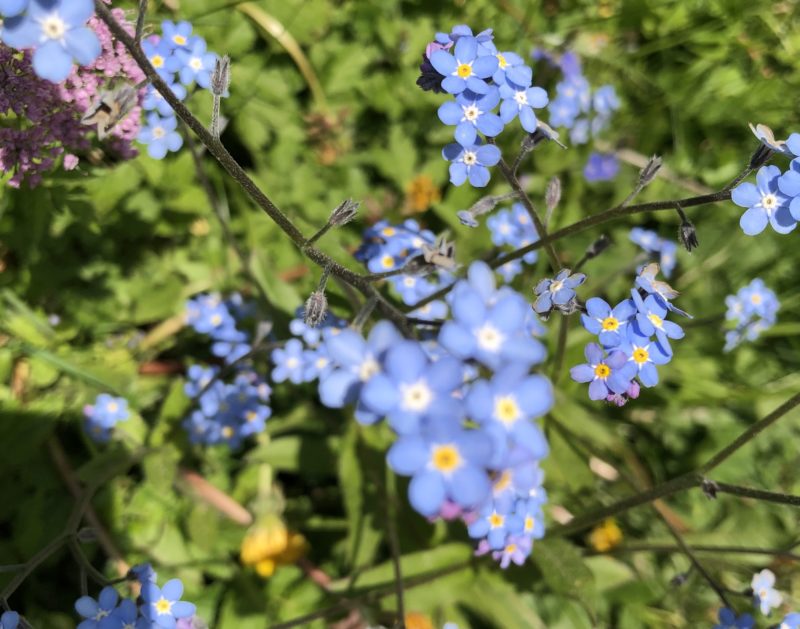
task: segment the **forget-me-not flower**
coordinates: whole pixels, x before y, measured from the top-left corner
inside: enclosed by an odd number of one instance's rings
[[[775,580],[775,576],[773,572],[767,568],[754,575],[751,581],[751,586],[756,604],[760,609],[761,613],[765,615],[769,615],[771,609],[779,607],[783,601],[783,596],[774,588]]]
[[[437,71],[445,77],[442,84],[444,90],[452,94],[459,94],[468,89],[477,94],[483,94],[489,91],[490,87],[485,79],[491,78],[498,66],[498,61],[496,57],[488,55],[484,56],[478,56],[478,41],[475,37],[467,36],[461,36],[457,40],[452,54],[445,50],[438,50],[432,53],[430,59],[431,63]]]
[[[152,113],[147,116],[147,125],[142,128],[137,138],[142,143],[147,145],[147,151],[150,156],[155,159],[163,159],[169,151],[174,152],[179,150],[183,144],[183,140],[180,134],[176,131],[177,125],[177,120],[174,116],[160,117],[157,113]]]
[[[183,585],[180,579],[173,579],[166,582],[162,589],[154,583],[145,583],[142,588],[141,597],[144,602],[140,609],[142,616],[164,629],[175,629],[177,619],[189,617],[195,613],[196,608],[195,604],[180,600],[183,593]]]
[[[600,343],[606,348],[617,347],[624,338],[628,321],[637,312],[634,302],[629,299],[623,300],[612,309],[609,304],[600,298],[594,297],[586,301],[586,314],[581,314],[581,320],[585,329],[593,334],[598,335]]]
[[[589,397],[593,400],[600,400],[605,399],[612,394],[621,394],[626,392],[635,372],[628,362],[628,357],[621,351],[612,351],[606,358],[602,349],[598,344],[590,343],[585,347],[585,355],[587,363],[571,368],[570,373],[573,380],[580,383],[589,382]]]
[[[747,209],[741,217],[740,226],[746,235],[752,236],[761,233],[769,223],[778,234],[787,234],[795,229],[797,222],[790,210],[790,199],[780,189],[777,185],[782,172],[775,166],[765,166],[760,168],[756,176],[756,185],[745,181],[732,190],[731,197],[734,203]]]
[[[496,165],[500,161],[501,155],[500,150],[494,145],[487,145],[476,144],[469,146],[463,146],[457,143],[451,143],[444,147],[442,154],[445,159],[452,162],[449,168],[451,182],[458,187],[468,180],[473,187],[485,187],[490,179],[489,167]]]

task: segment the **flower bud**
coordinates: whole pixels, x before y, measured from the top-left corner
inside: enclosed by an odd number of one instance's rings
[[[767,163],[771,158],[775,151],[767,145],[759,144],[758,148],[754,152],[751,157],[748,166],[749,170],[756,170]]]
[[[586,249],[585,256],[587,260],[597,257],[599,255],[612,244],[610,238],[606,234],[602,234]]]
[[[304,309],[304,323],[311,327],[316,327],[320,325],[326,317],[328,304],[327,299],[323,290],[314,290],[306,301]]]
[[[357,213],[360,203],[351,199],[347,199],[338,205],[333,211],[329,219],[330,225],[336,227],[342,226],[348,223],[354,219]]]
[[[662,158],[656,155],[652,155],[639,174],[639,182],[641,187],[645,187],[654,179],[662,165]]]
[[[479,222],[475,220],[475,213],[471,210],[461,210],[457,212],[457,216],[460,222],[464,225],[468,227],[475,228],[479,226]]]
[[[717,483],[709,479],[704,479],[701,484],[701,489],[707,498],[710,500],[716,499],[719,488]]]
[[[561,183],[559,177],[552,177],[548,183],[545,194],[545,203],[548,212],[552,212],[559,204],[561,197]]]
[[[680,225],[678,234],[679,240],[689,253],[700,245],[699,244],[695,226],[688,219],[684,219]]]
[[[211,77],[211,90],[213,95],[219,97],[227,96],[231,78],[230,73],[230,58],[227,54],[216,60],[215,67]]]

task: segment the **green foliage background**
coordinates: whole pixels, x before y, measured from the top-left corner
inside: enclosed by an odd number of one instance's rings
[[[313,387],[276,386],[267,434],[240,453],[190,447],[179,424],[190,402],[183,396],[181,370],[153,376],[151,366],[187,365],[209,355],[204,342],[179,326],[186,298],[202,291],[242,291],[280,331],[320,278],[275,226],[206,158],[213,186],[230,209],[230,228],[247,261],[243,269],[198,183],[189,151],[159,162],[144,156],[125,164],[84,165],[76,173],[56,173],[37,189],[0,192],[0,563],[22,563],[61,532],[74,502],[52,460],[52,442],[58,442],[80,481],[101,483],[93,507],[127,561],[152,561],[162,577],[180,576],[202,616],[219,629],[265,627],[359,596],[365,616],[389,625],[395,604],[386,522],[385,433],[358,428],[348,413],[335,413],[316,403]],[[535,46],[578,51],[592,85],[613,83],[624,102],[604,141],[648,155],[657,152],[678,176],[718,190],[740,171],[756,145],[746,123],[766,122],[782,138],[797,129],[800,38],[796,0],[634,0],[421,2],[399,1],[264,0],[252,3],[282,23],[305,51],[321,85],[316,96],[284,48],[228,1],[184,0],[177,11],[153,2],[159,18],[189,19],[214,51],[232,55],[234,84],[222,111],[230,121],[222,139],[265,191],[309,235],[344,197],[362,199],[367,216],[399,220],[407,187],[415,175],[426,174],[442,189],[442,198],[419,219],[437,232],[447,228],[457,241],[459,261],[465,264],[492,249],[486,227],[471,231],[459,224],[454,214],[479,199],[478,190],[450,186],[440,150],[452,134],[435,116],[443,97],[421,92],[414,84],[421,53],[435,31],[460,23],[494,29],[498,48],[526,54]],[[646,485],[692,469],[799,389],[800,357],[797,234],[745,237],[738,227],[739,209],[730,202],[690,209],[702,246],[691,255],[681,250],[676,281],[682,307],[697,316],[658,385],[622,410],[589,403],[585,388],[561,377],[554,416],[570,433],[544,423],[553,450],[546,464],[549,501],[577,514],[631,493],[624,481],[604,481],[589,469],[586,448]],[[398,519],[405,578],[446,568],[450,573],[406,590],[406,607],[468,627],[693,627],[710,625],[720,603],[694,571],[680,587],[669,582],[689,567],[681,552],[640,552],[591,557],[585,535],[541,541],[526,566],[503,572],[486,560],[471,561],[471,546],[460,523],[430,525],[409,510],[402,498]],[[286,496],[286,521],[310,540],[310,559],[332,577],[332,593],[325,594],[296,567],[282,568],[267,582],[239,565],[237,555],[244,530],[195,498],[180,479],[180,469],[194,469],[245,506],[258,507],[259,478],[276,477]],[[696,489],[666,500],[691,543],[786,548],[800,542],[795,510],[723,496],[712,503]],[[556,229],[610,206],[627,195],[638,172],[628,165],[611,184],[585,184],[581,174],[590,147],[561,150],[553,145],[538,149],[523,167],[527,187],[536,202],[553,174],[561,176],[565,195],[550,224]],[[716,480],[799,494],[797,413],[777,424],[716,471]],[[71,608],[80,591],[79,570],[65,551],[37,570],[10,602],[40,628],[74,627]],[[626,232],[639,224],[674,238],[679,219],[670,211],[610,223],[614,248],[590,264],[581,295],[620,300],[630,288],[636,251]],[[756,343],[722,355],[724,299],[754,277],[762,277],[781,299],[779,322]],[[756,570],[769,565],[794,610],[800,587],[794,564],[758,555],[702,554],[703,563],[726,587],[742,590]],[[135,412],[123,441],[97,448],[81,432],[81,409],[102,391],[126,396]],[[625,544],[674,544],[654,510],[640,506],[619,518]],[[322,248],[351,268],[363,221],[326,235]],[[557,244],[564,261],[574,263],[602,230],[597,228]],[[689,196],[685,188],[659,179],[642,193],[641,201]],[[565,365],[578,364],[588,336],[574,319]],[[526,294],[547,269],[541,261],[514,284]],[[89,543],[90,558],[106,575],[116,576],[105,552]],[[346,296],[332,283],[330,299],[337,314],[351,317]],[[203,120],[209,117],[210,96],[197,93],[189,105]],[[505,156],[514,155],[516,123],[501,136]],[[554,76],[537,65],[537,80],[552,93]],[[507,191],[497,171],[487,193]],[[750,607],[746,597],[733,597],[740,610]]]

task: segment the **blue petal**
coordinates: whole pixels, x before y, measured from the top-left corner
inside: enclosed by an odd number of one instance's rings
[[[102,51],[101,45],[96,33],[87,27],[81,27],[70,30],[66,33],[65,38],[66,47],[69,52],[77,61],[80,65],[88,65],[95,61],[100,55]]]
[[[457,123],[454,136],[457,143],[466,148],[470,148],[476,143],[477,137],[477,133],[475,127],[472,123],[466,121]]]
[[[486,168],[478,164],[468,169],[468,178],[472,186],[478,188],[482,188],[487,186],[490,180],[490,173]]]
[[[380,414],[386,414],[397,406],[399,399],[399,394],[395,383],[384,374],[377,374],[366,383],[361,391],[360,400],[371,410]]]
[[[732,190],[731,197],[732,201],[738,205],[745,208],[750,208],[759,203],[761,199],[761,195],[755,185],[746,181],[745,183],[740,184]]]
[[[479,422],[487,421],[492,416],[492,402],[493,394],[488,382],[484,380],[478,380],[470,386],[469,392],[465,401],[468,413],[471,418]]]
[[[33,64],[34,70],[38,76],[55,83],[59,83],[68,77],[72,69],[73,63],[72,58],[68,52],[56,41],[49,41],[35,49],[33,56]]]
[[[447,76],[442,82],[442,88],[449,93],[454,94],[459,94],[463,92],[466,88],[466,81],[460,77],[454,76]]]
[[[589,396],[591,400],[602,400],[606,398],[608,394],[608,388],[603,380],[597,379],[593,380],[589,386]]]
[[[570,369],[571,378],[575,381],[581,383],[591,382],[595,377],[594,370],[589,364],[581,364]]]
[[[535,132],[538,126],[538,121],[536,116],[530,107],[522,107],[519,114],[520,122],[524,130],[528,131],[530,133]]]
[[[476,123],[477,129],[487,136],[490,137],[494,137],[498,135],[502,132],[504,126],[502,121],[498,115],[490,113],[486,113],[479,117]]]
[[[551,409],[554,403],[554,396],[552,386],[550,382],[545,376],[535,375],[526,379],[518,389],[518,398],[521,407],[528,417],[534,418],[542,416]]]
[[[446,490],[443,478],[439,473],[431,471],[426,471],[415,475],[412,479],[409,486],[409,500],[413,508],[424,516],[432,516],[438,513],[446,497]]]
[[[491,484],[487,475],[484,471],[472,465],[465,465],[455,471],[450,481],[450,493],[452,498],[456,503],[465,508],[473,508],[478,506],[490,495],[491,489]]]
[[[498,59],[493,56],[483,56],[476,59],[473,64],[472,69],[475,76],[480,78],[485,79],[493,75],[498,66]]]
[[[431,55],[429,59],[435,70],[444,76],[450,76],[456,71],[457,63],[454,57],[449,53],[443,50],[436,50]]]
[[[501,155],[500,149],[494,145],[482,145],[476,150],[478,162],[484,166],[494,166],[500,161]]]
[[[783,206],[777,209],[769,218],[770,223],[775,231],[780,234],[788,234],[796,228],[797,224],[796,220],[791,212],[789,207]]]
[[[92,618],[97,615],[99,608],[97,601],[89,596],[82,596],[76,601],[74,606],[77,613],[85,618]]]
[[[468,63],[474,60],[477,54],[477,40],[473,37],[460,37],[455,46],[454,53],[456,60],[460,63]]]
[[[170,601],[176,601],[180,599],[183,593],[184,588],[180,579],[173,579],[166,582],[162,588],[162,596]]]
[[[448,101],[439,106],[437,113],[440,120],[447,125],[457,125],[464,116],[463,108],[453,101]]]
[[[385,360],[385,370],[396,380],[404,382],[410,382],[417,379],[422,373],[428,364],[427,356],[418,343],[414,341],[404,340],[388,351]]]
[[[450,180],[454,185],[459,186],[463,184],[467,179],[468,170],[465,164],[461,163],[455,163],[451,164],[449,168]]]

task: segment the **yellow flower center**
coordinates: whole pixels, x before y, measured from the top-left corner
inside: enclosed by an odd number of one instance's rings
[[[186,44],[186,40],[187,41],[185,37],[181,35],[174,35],[173,38],[173,42],[178,45],[182,46]]]
[[[511,554],[515,552],[517,548],[516,544],[513,544],[513,543],[506,546],[505,551],[507,554]]]
[[[524,530],[529,533],[534,530],[533,529],[535,524],[535,520],[532,516],[528,516],[525,518],[524,525]]]
[[[469,78],[472,74],[472,67],[470,63],[463,63],[458,65],[456,72],[457,76],[463,79]]]
[[[394,258],[390,255],[386,254],[381,259],[381,264],[384,268],[389,269],[393,268],[395,263]]]
[[[362,382],[366,382],[376,374],[380,372],[380,367],[376,361],[372,358],[368,358],[359,366],[359,378]]]
[[[118,404],[116,402],[112,402],[110,403],[109,403],[107,408],[108,412],[113,413],[117,412],[118,408]]]
[[[610,375],[611,371],[609,367],[606,364],[602,363],[595,366],[594,370],[596,378],[605,379]]]
[[[159,615],[166,614],[170,614],[173,603],[162,596],[159,600],[153,603],[155,609]]]
[[[650,314],[649,313],[648,318],[654,326],[660,329],[661,328],[663,323],[663,319],[662,318],[655,314]]]
[[[507,425],[515,422],[521,415],[519,407],[513,396],[505,396],[495,398],[495,415],[498,420]]]
[[[609,316],[602,320],[601,324],[603,329],[607,331],[616,331],[619,327],[619,322],[614,316]]]
[[[760,294],[758,293],[754,293],[751,297],[751,301],[754,305],[758,305],[762,302],[762,298]]]
[[[224,438],[229,439],[233,437],[234,431],[232,427],[230,426],[226,426],[222,428],[221,433]]]
[[[435,447],[432,454],[431,461],[433,467],[438,470],[444,473],[450,473],[456,470],[462,464],[462,460],[459,451],[454,445],[447,444]]]
[[[151,61],[152,66],[157,69],[164,66],[165,62],[164,58],[160,55],[154,55]]]
[[[501,515],[495,512],[493,512],[488,518],[491,528],[495,528],[502,527],[504,523],[504,516]]]
[[[512,476],[510,471],[507,470],[502,472],[502,473],[495,482],[493,487],[494,493],[498,494],[504,491],[511,483]]]
[[[257,419],[258,415],[256,412],[251,410],[246,413],[245,417],[247,422],[253,422]]]
[[[503,55],[498,53],[496,56],[498,60],[499,67],[504,70],[508,64],[507,60],[505,59]]]
[[[633,352],[632,358],[636,363],[641,364],[648,362],[649,358],[649,351],[645,348],[636,348]]]
[[[396,229],[392,227],[387,227],[382,230],[381,234],[384,236],[389,237],[394,236],[396,232]]]

